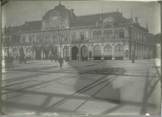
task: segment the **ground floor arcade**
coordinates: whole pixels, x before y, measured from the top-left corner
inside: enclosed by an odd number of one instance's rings
[[[31,45],[25,46],[19,46],[7,48],[5,50],[5,55],[6,57],[9,52],[11,57],[12,56],[15,58],[19,57],[20,55],[25,54],[23,55],[32,59],[39,59],[37,60],[44,59],[51,59],[49,58],[57,59],[58,57],[62,57],[67,60],[83,60],[81,61],[88,60],[100,60],[123,59],[130,59],[133,54],[136,59],[142,59],[149,58],[153,58],[154,54],[154,50],[153,48],[149,46],[145,46],[138,44],[133,45],[131,46],[128,44],[120,42],[116,43],[95,43],[91,44],[86,43],[66,44],[56,44],[51,46],[47,45],[41,46],[42,45],[32,46]]]

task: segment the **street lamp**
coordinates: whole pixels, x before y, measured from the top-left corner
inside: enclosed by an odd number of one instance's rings
[[[62,26],[58,26],[57,28],[58,30],[58,35],[59,47],[60,51],[59,52],[59,58],[61,58],[61,53],[62,55],[61,51],[62,43]]]
[[[130,34],[129,38],[129,42],[130,54],[130,58],[133,64],[134,62],[135,64],[135,40],[134,42],[133,37],[132,33],[133,35],[132,28],[132,23],[129,28],[129,34]],[[132,49],[132,47],[133,47],[133,48]]]

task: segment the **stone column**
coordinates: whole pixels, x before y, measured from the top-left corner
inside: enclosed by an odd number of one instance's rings
[[[59,44],[57,47],[58,53],[58,57],[62,57],[61,46]]]
[[[91,45],[88,45],[88,60],[91,60],[92,54]],[[91,56],[90,58],[90,54],[91,52]]]
[[[60,50],[61,48],[60,52],[61,50],[61,57],[63,58],[64,51],[63,53],[64,46],[62,44]]]
[[[101,49],[101,60],[104,60],[104,45],[102,44],[100,45]]]
[[[143,59],[143,44],[141,42],[141,59]]]
[[[116,59],[115,58],[115,46],[116,45],[112,44],[112,60]]]
[[[91,60],[95,59],[94,58],[94,52],[93,45],[91,45]]]
[[[78,49],[78,57],[79,55],[78,60],[79,61],[81,61],[81,46],[79,44]]]
[[[129,45],[127,44],[125,44],[124,47],[123,51],[124,49],[124,57],[123,55],[124,59],[129,59],[129,53],[130,49],[129,51]],[[127,54],[127,52],[128,52],[128,53]]]
[[[69,51],[68,49],[69,54],[68,52],[68,55],[70,61],[72,59],[71,50],[71,46],[68,46]]]
[[[32,49],[32,59],[36,59],[36,54],[35,49]]]
[[[44,53],[42,49],[41,50],[41,59],[44,59]]]
[[[145,54],[145,47],[143,43],[142,46],[142,54],[144,60]]]

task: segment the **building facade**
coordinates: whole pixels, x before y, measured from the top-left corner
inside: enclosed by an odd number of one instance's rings
[[[120,59],[132,59],[132,57],[139,59],[145,59],[154,57],[155,49],[155,44],[153,34],[149,33],[148,29],[141,26],[138,21],[138,18],[125,18],[122,13],[118,11],[107,13],[96,14],[81,16],[75,16],[73,9],[67,9],[64,5],[60,4],[54,8],[50,10],[44,15],[40,21],[36,21],[26,22],[22,25],[13,27],[9,27],[5,29],[4,44],[5,52],[5,56],[12,56],[15,58],[19,57],[22,53],[26,56],[32,59],[49,59],[51,55],[57,58],[62,57],[67,60],[97,60]]]

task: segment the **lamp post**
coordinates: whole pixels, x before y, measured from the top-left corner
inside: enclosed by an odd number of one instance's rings
[[[129,40],[129,45],[130,51],[129,49],[130,53],[130,58],[133,64],[134,62],[135,64],[135,44],[133,36],[132,27],[132,23],[129,27],[129,35],[130,33]]]
[[[160,40],[160,46],[161,50],[160,59],[162,55],[162,1],[159,1],[160,6],[160,10],[161,20],[161,27]],[[161,72],[162,74],[162,69],[160,70]],[[162,78],[161,80],[161,85],[162,83]],[[162,63],[161,61],[161,65],[162,67]],[[162,84],[161,87],[162,89]]]
[[[132,58],[131,56],[132,60],[132,63],[135,63],[136,49],[136,43],[137,45],[136,40],[135,36],[136,38],[136,36],[133,31],[133,26],[131,29],[131,33],[132,41],[131,39],[132,47],[133,47],[132,50],[132,56],[131,54]],[[131,26],[132,26],[132,25],[131,24]]]
[[[62,44],[62,33],[61,35],[62,31],[62,26],[58,26],[57,30],[58,28],[57,32],[58,30],[58,35],[59,47],[59,55],[58,53],[59,57],[60,58],[61,58],[61,54],[62,54],[61,50]]]

